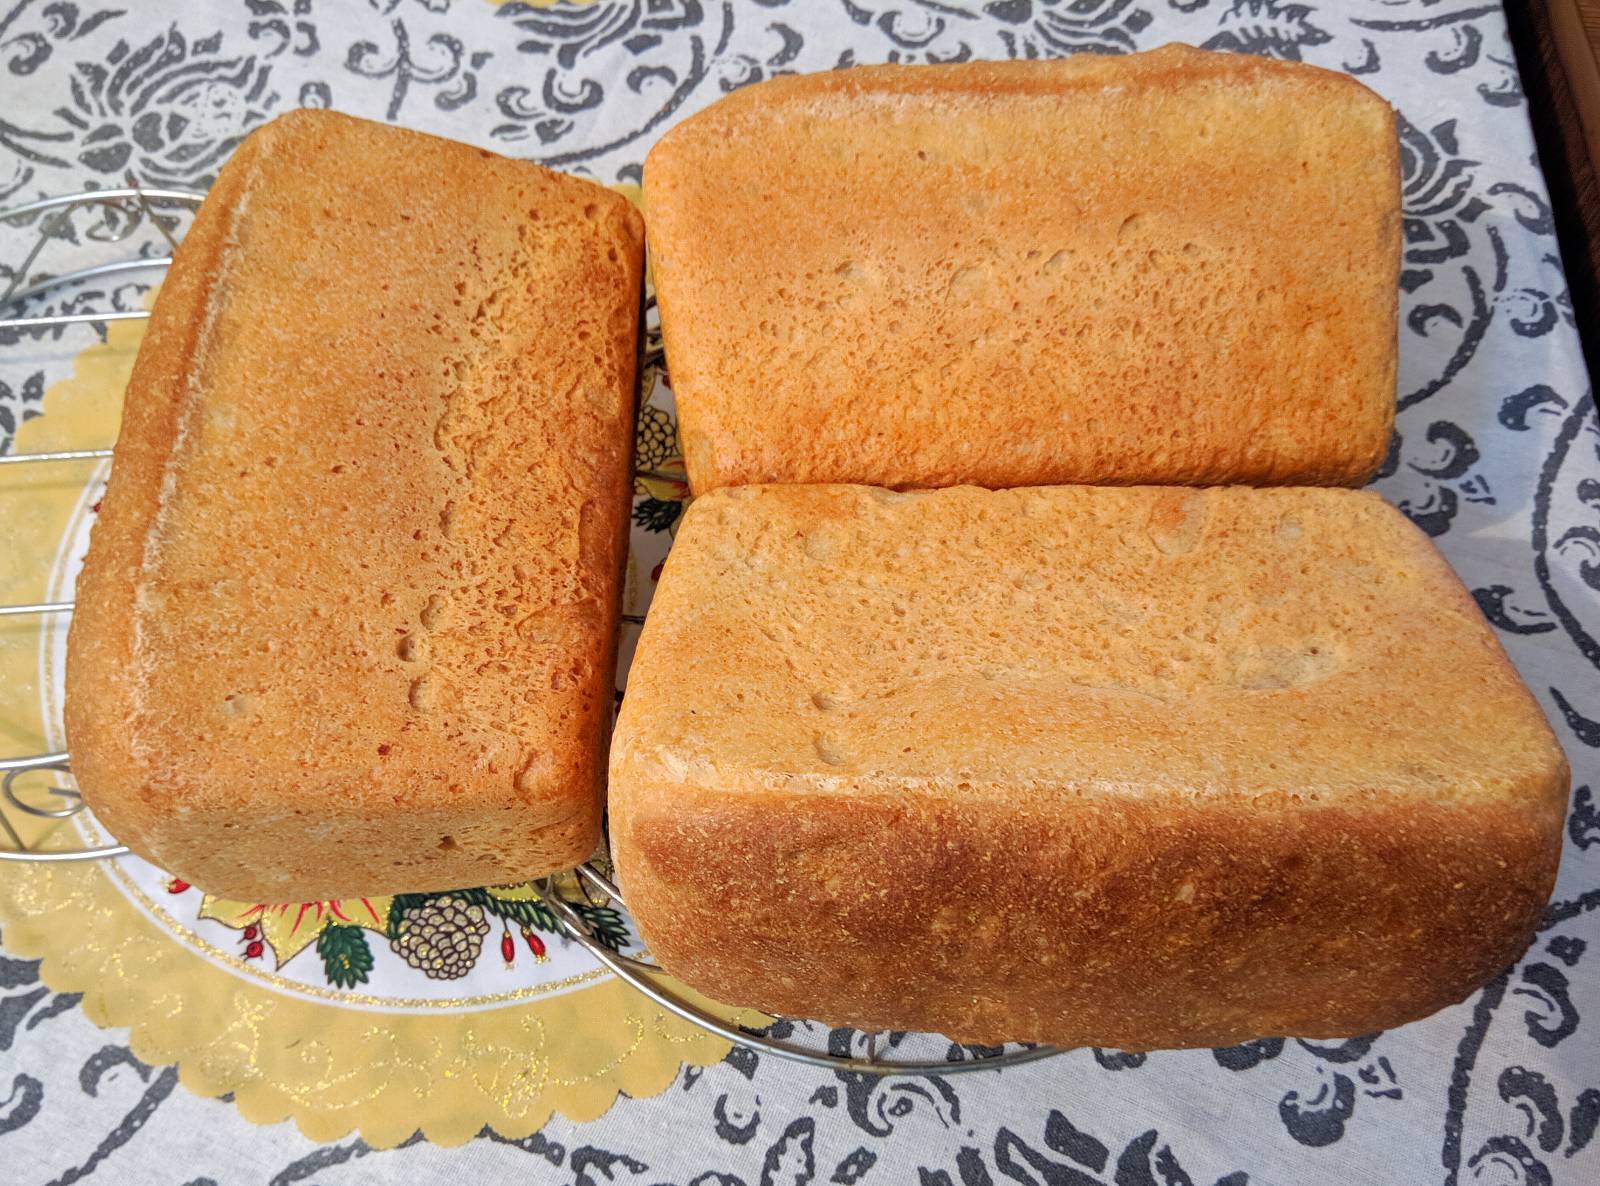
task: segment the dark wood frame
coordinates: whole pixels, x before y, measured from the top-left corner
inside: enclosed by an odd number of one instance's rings
[[[1550,190],[1556,227],[1573,307],[1591,376],[1600,371],[1600,0],[1507,0],[1505,8],[1540,158]]]

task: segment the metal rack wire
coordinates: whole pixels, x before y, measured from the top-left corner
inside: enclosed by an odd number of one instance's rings
[[[660,966],[649,960],[623,955],[601,944],[583,917],[564,900],[547,877],[534,888],[571,938],[605,968],[664,1009],[734,1043],[813,1066],[845,1073],[931,1075],[995,1069],[1046,1058],[1060,1052],[1053,1047],[1016,1044],[1011,1048],[979,1052],[953,1045],[946,1059],[902,1059],[882,1049],[879,1034],[863,1034],[865,1054],[859,1057],[810,1049],[714,1016],[677,992]],[[162,270],[171,263],[171,255],[118,261],[55,275],[24,286],[25,277],[46,244],[72,214],[87,207],[102,207],[118,217],[105,219],[110,232],[92,237],[113,242],[122,240],[145,218],[175,247],[177,243],[154,207],[167,203],[197,207],[205,195],[193,191],[141,187],[130,176],[128,186],[46,198],[0,212],[0,225],[43,214],[39,238],[17,271],[10,287],[0,295],[0,309],[84,281],[141,270]],[[30,772],[51,771],[70,775],[70,753],[60,751],[0,760],[0,798],[14,810],[36,818],[65,821],[85,809],[81,794],[72,787],[50,786],[51,807],[27,802],[18,791],[17,780]],[[13,847],[0,849],[0,862],[93,862],[130,854],[122,844],[71,850],[30,848],[0,810],[0,830]],[[148,312],[111,310],[0,318],[0,330],[52,329],[77,324],[146,319]],[[79,449],[44,453],[0,455],[0,466],[107,460],[111,449]],[[587,863],[575,869],[581,883],[627,909],[621,890],[604,874]],[[73,602],[63,601],[0,606],[0,617],[71,613]],[[628,621],[641,624],[643,617],[625,615]]]

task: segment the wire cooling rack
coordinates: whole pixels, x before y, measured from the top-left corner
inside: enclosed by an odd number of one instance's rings
[[[1057,1048],[1017,1043],[1002,1047],[950,1046],[944,1059],[901,1058],[895,1051],[921,1045],[904,1034],[859,1033],[780,1018],[764,1030],[730,1024],[682,997],[658,963],[617,953],[601,943],[584,918],[555,891],[548,877],[534,887],[569,936],[605,968],[664,1009],[734,1043],[818,1067],[852,1073],[929,1075],[996,1069],[1053,1056]],[[101,219],[87,235],[98,242],[123,243],[141,226],[152,226],[175,249],[174,219],[160,211],[168,207],[198,208],[205,195],[187,190],[143,187],[129,176],[127,186],[48,197],[0,212],[0,226],[38,221],[38,238],[0,297],[0,311],[86,282],[132,272],[164,270],[171,262],[171,255],[146,255],[47,276],[28,284],[27,276],[48,243],[70,232],[70,219],[86,209]],[[62,751],[0,760],[0,796],[13,810],[36,818],[67,820],[85,809],[77,788],[51,785],[52,807],[26,801],[17,790],[18,780],[29,773],[48,771],[70,776],[70,754]],[[0,810],[0,831],[12,847],[0,849],[0,861],[41,862],[99,861],[130,854],[123,845],[67,850],[30,848]],[[143,310],[99,310],[0,318],[0,329],[25,331],[149,318]],[[111,449],[86,449],[27,454],[0,454],[0,466],[108,460]],[[586,863],[575,868],[581,884],[627,908],[621,890],[601,871]],[[72,601],[0,606],[0,617],[70,614]],[[827,1050],[814,1050],[777,1034],[827,1034]]]

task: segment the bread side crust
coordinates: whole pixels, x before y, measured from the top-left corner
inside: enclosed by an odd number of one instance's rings
[[[1356,809],[1309,806],[1267,813],[1231,805],[1083,799],[1050,813],[1025,798],[1011,808],[863,795],[828,799],[675,785],[642,771],[617,770],[612,828],[622,888],[653,954],[674,975],[718,1000],[860,1028],[927,1030],[968,1042],[1032,1041],[1136,1050],[1227,1045],[1264,1036],[1341,1037],[1397,1026],[1462,999],[1522,954],[1555,881],[1561,825],[1542,805],[1567,793],[1562,771],[1527,789],[1530,806],[1411,804]]]
[[[157,515],[165,468],[177,438],[182,406],[197,379],[198,358],[214,309],[212,294],[238,213],[246,200],[261,139],[247,136],[221,171],[174,255],[151,314],[126,390],[111,474],[91,534],[91,547],[77,581],[67,654],[63,714],[76,779],[101,821],[133,851],[154,854],[160,847],[161,820],[150,812],[145,788],[165,759],[139,745],[135,725],[145,690],[135,677],[136,599],[149,525]]]

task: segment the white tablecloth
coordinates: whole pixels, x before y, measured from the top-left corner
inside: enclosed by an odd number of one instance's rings
[[[1368,0],[1299,4],[1262,0],[755,0],[613,0],[547,11],[471,0],[241,0],[237,4],[0,1],[0,206],[122,178],[204,187],[243,132],[278,111],[310,103],[404,124],[610,181],[637,180],[643,155],[664,128],[733,88],[780,73],[873,62],[1132,52],[1171,41],[1307,61],[1357,74],[1401,111],[1406,203],[1398,431],[1377,488],[1439,540],[1545,707],[1573,761],[1575,794],[1560,885],[1532,950],[1467,1002],[1401,1030],[1343,1042],[1265,1041],[1238,1048],[1134,1056],[1087,1050],[1019,1069],[936,1080],[835,1075],[740,1051],[647,1101],[623,1100],[594,1124],[554,1121],[536,1137],[510,1144],[487,1133],[461,1150],[413,1144],[376,1153],[355,1139],[317,1147],[288,1125],[253,1127],[226,1103],[189,1096],[170,1069],[140,1065],[118,1032],[99,1030],[38,982],[34,963],[0,955],[0,1182],[127,1183],[554,1181],[733,1186],[773,1183],[1071,1184],[1600,1183],[1600,802],[1600,437],[1524,103],[1499,6],[1462,0]],[[0,426],[5,440],[94,330],[73,337],[0,339]],[[23,239],[0,228],[0,261],[17,264]]]

